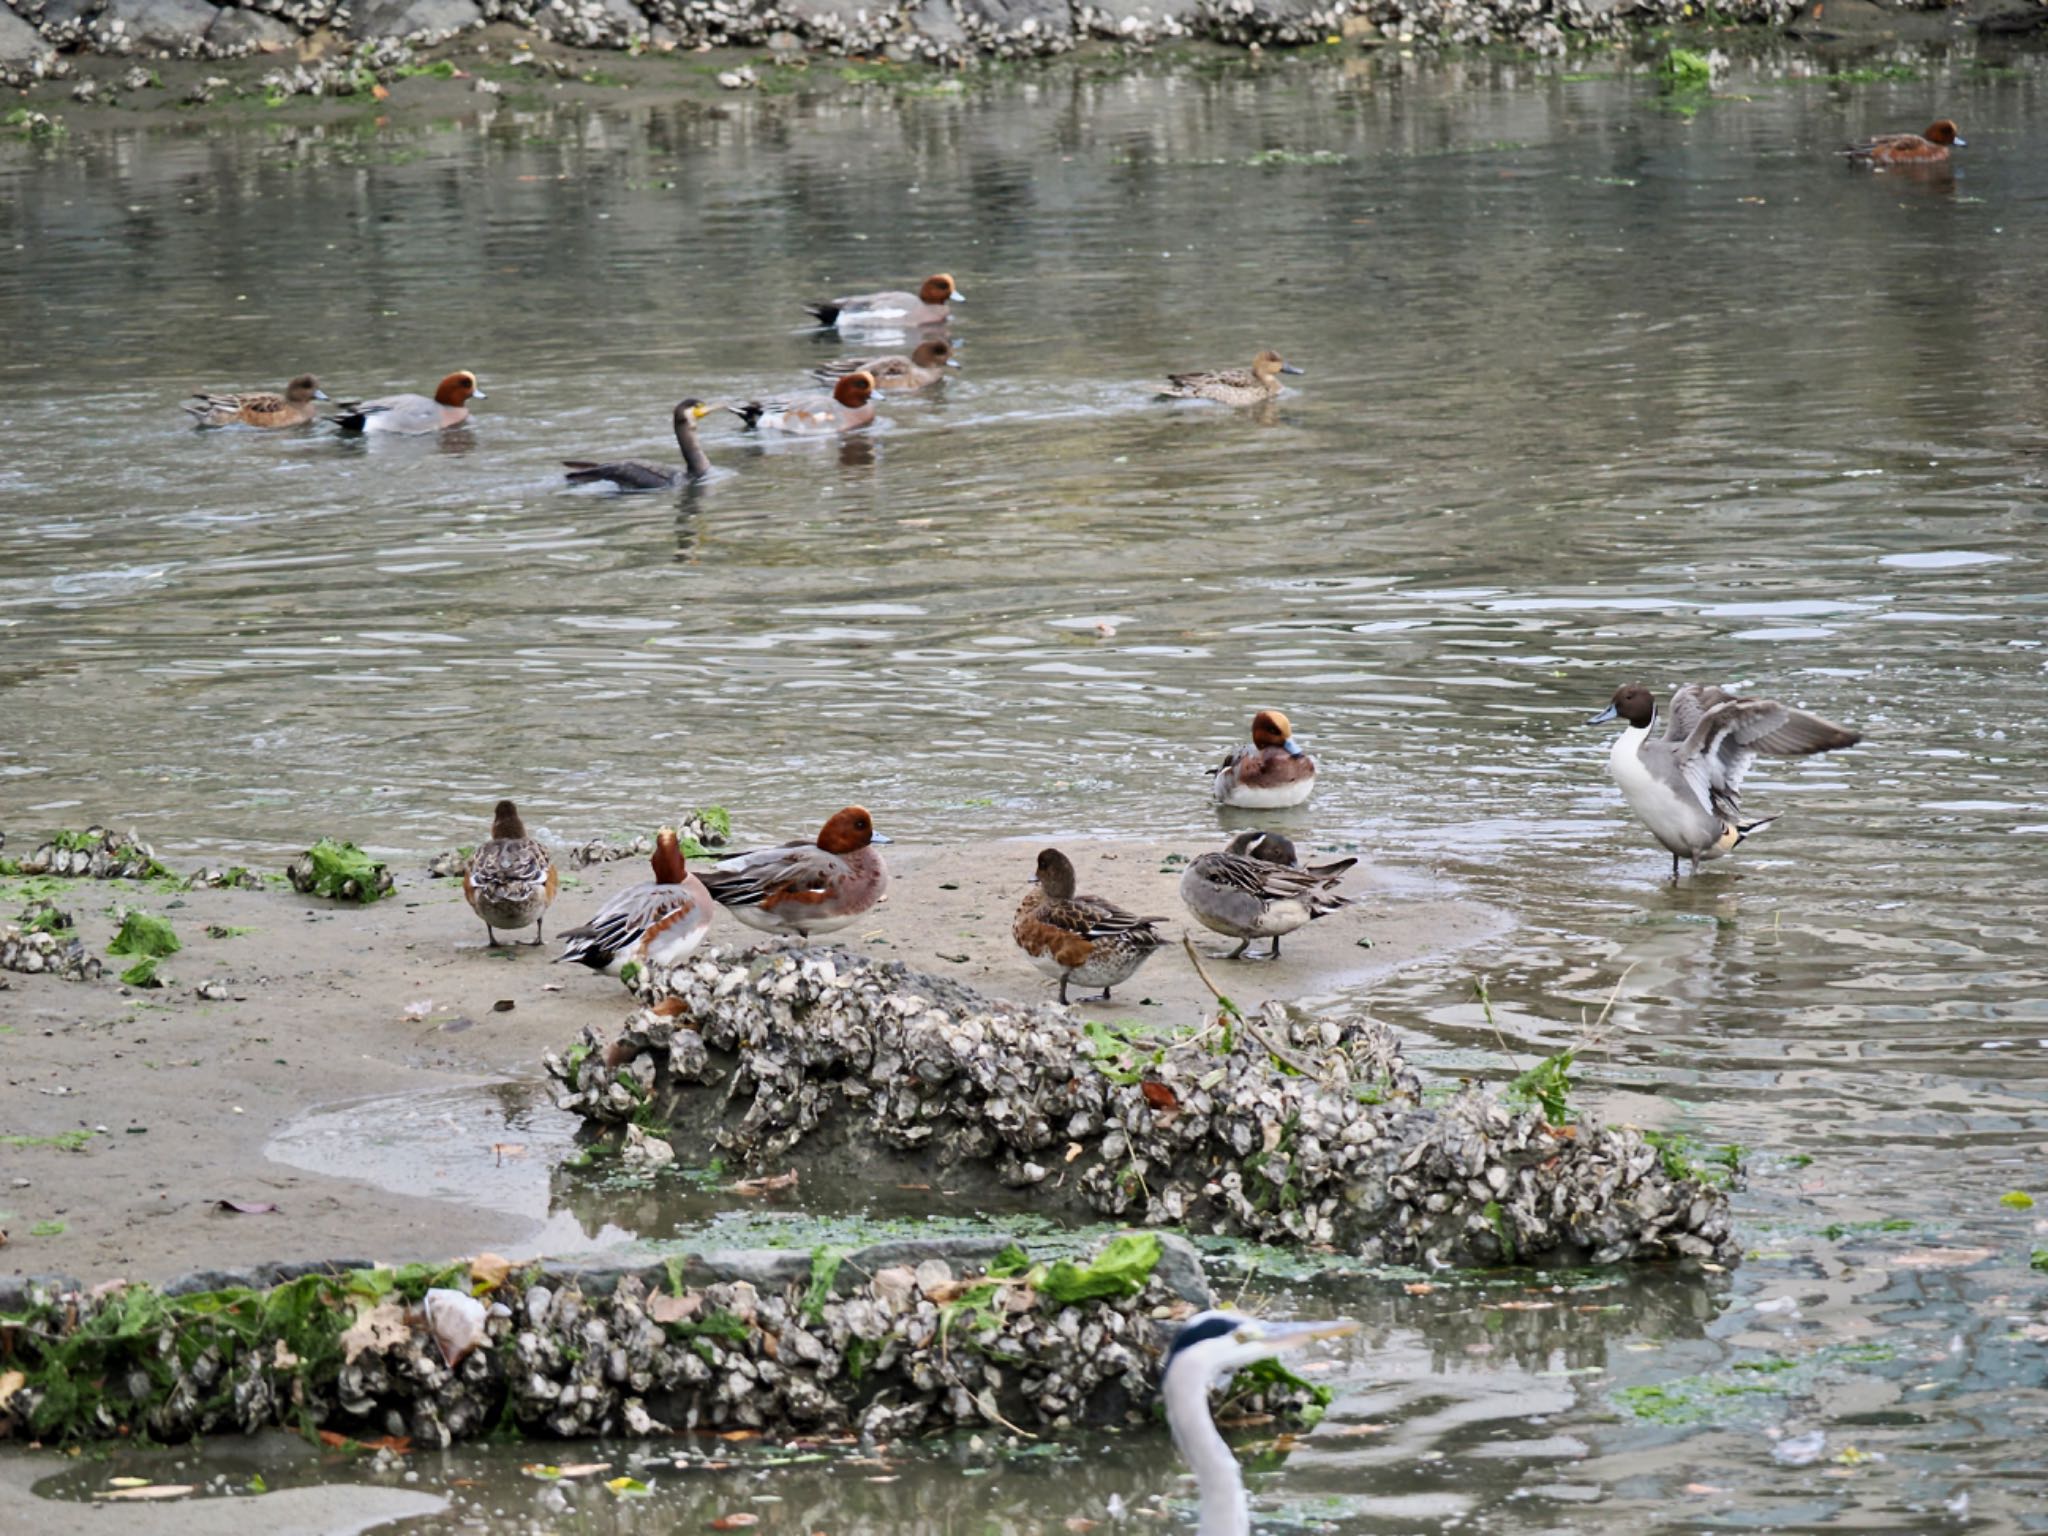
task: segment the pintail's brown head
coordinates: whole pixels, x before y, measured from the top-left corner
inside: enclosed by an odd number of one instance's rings
[[[1608,707],[1596,716],[1590,718],[1587,723],[1602,723],[1620,718],[1633,728],[1647,729],[1655,716],[1656,699],[1646,685],[1632,682],[1617,689]]]

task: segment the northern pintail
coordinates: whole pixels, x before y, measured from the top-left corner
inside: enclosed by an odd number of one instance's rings
[[[415,394],[404,394],[363,401],[345,402],[331,418],[344,432],[425,435],[462,425],[470,419],[469,401],[486,398],[474,373],[463,369],[443,377],[432,397]]]
[[[1688,858],[1695,875],[1702,861],[1722,856],[1777,818],[1742,821],[1740,799],[1742,780],[1758,756],[1797,757],[1849,747],[1861,740],[1859,733],[1774,700],[1741,698],[1711,684],[1683,684],[1672,696],[1669,725],[1661,739],[1651,736],[1657,713],[1656,699],[1644,684],[1629,684],[1618,689],[1608,707],[1587,721],[1590,725],[1620,718],[1628,725],[1610,748],[1609,769],[1634,811],[1672,856],[1672,878],[1678,879],[1681,858]]]
[[[1165,918],[1137,916],[1102,898],[1076,895],[1076,875],[1070,860],[1057,849],[1047,848],[1038,855],[1033,886],[1020,905],[1013,923],[1013,939],[1040,971],[1059,980],[1059,1003],[1066,1005],[1069,982],[1102,990],[1102,999],[1108,1001],[1112,987],[1128,979],[1151,954],[1168,942],[1154,929]]]
[[[631,886],[612,897],[589,922],[564,935],[565,948],[557,963],[571,960],[603,973],[623,974],[628,967],[665,969],[680,963],[702,943],[712,921],[713,901],[703,884],[688,871],[676,829],[665,826],[658,831],[651,860],[653,880]]]
[[[497,946],[495,927],[516,931],[530,924],[536,928],[535,947],[544,943],[544,915],[558,892],[558,875],[544,846],[527,835],[515,803],[505,798],[495,806],[490,838],[475,850],[463,879],[463,892],[472,909],[486,924],[488,945]]]
[[[1169,398],[1199,398],[1237,406],[1258,404],[1277,396],[1282,390],[1280,375],[1302,375],[1306,370],[1285,361],[1275,350],[1264,349],[1255,356],[1250,369],[1224,370],[1172,374],[1158,393]]]
[[[876,412],[871,398],[875,385],[874,376],[861,370],[839,377],[829,395],[812,395],[786,399],[757,400],[724,407],[742,420],[748,428],[796,434],[824,434],[849,432],[872,422]]]
[[[1350,904],[1352,899],[1334,894],[1341,877],[1358,862],[1354,856],[1318,866],[1301,867],[1293,842],[1281,834],[1251,830],[1238,833],[1224,851],[1204,854],[1187,866],[1180,883],[1180,896],[1194,917],[1207,928],[1241,940],[1227,958],[1241,958],[1254,939],[1271,937],[1273,958],[1279,957],[1281,937]]]
[[[946,369],[959,367],[951,342],[941,339],[923,341],[908,355],[895,354],[864,358],[838,359],[811,370],[813,376],[828,384],[855,372],[866,372],[874,378],[876,388],[885,391],[912,391],[926,388],[942,379]]]
[[[899,330],[947,325],[951,317],[950,302],[965,302],[952,276],[941,272],[925,279],[918,292],[891,291],[845,296],[804,306],[822,325],[846,331],[858,329]]]
[[[868,810],[851,805],[830,817],[814,841],[799,841],[722,858],[703,878],[714,899],[744,925],[769,933],[803,938],[843,928],[873,908],[886,893],[889,877],[883,859],[872,845],[890,841],[876,833]]]
[[[1949,162],[1951,147],[1966,147],[1967,141],[1959,136],[1957,125],[1951,120],[1943,118],[1931,124],[1924,134],[1902,133],[1882,135],[1844,147],[1839,153],[1855,162],[1879,166],[1928,166]]]
[[[571,483],[609,482],[624,490],[647,490],[670,489],[708,476],[712,467],[697,438],[694,424],[713,408],[696,399],[687,399],[677,404],[671,418],[682,462],[680,467],[649,464],[641,461],[598,462],[589,460],[563,461],[569,472],[565,478]]]
[[[193,417],[197,426],[206,427],[247,426],[262,429],[276,429],[303,426],[316,419],[318,403],[329,399],[313,375],[303,374],[291,380],[283,392],[215,393],[198,392],[182,406]]]
[[[1249,809],[1271,809],[1295,806],[1307,800],[1314,788],[1316,763],[1294,738],[1288,716],[1277,710],[1261,710],[1252,720],[1251,743],[1230,750],[1212,776],[1212,796],[1222,804]]]

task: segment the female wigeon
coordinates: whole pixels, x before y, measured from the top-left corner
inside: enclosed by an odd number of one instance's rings
[[[696,436],[695,423],[713,408],[695,399],[685,399],[674,408],[673,426],[682,460],[681,468],[653,465],[638,461],[600,462],[588,460],[563,461],[569,472],[565,478],[571,483],[609,482],[624,490],[668,489],[708,476],[712,467]]]
[[[506,798],[495,806],[490,839],[476,849],[464,877],[463,892],[470,906],[486,924],[488,945],[497,946],[496,926],[515,931],[531,923],[536,929],[535,947],[544,943],[543,916],[558,892],[558,875],[544,846],[527,835],[515,803]]]
[[[1057,849],[1047,848],[1038,855],[1033,885],[1020,905],[1013,923],[1013,939],[1039,970],[1059,981],[1059,1002],[1066,1006],[1068,983],[1102,988],[1102,1000],[1108,1000],[1113,986],[1127,980],[1166,940],[1153,927],[1165,918],[1139,917],[1102,898],[1076,895],[1076,875],[1070,860]]]
[[[875,832],[869,811],[854,805],[832,815],[813,842],[798,841],[724,858],[703,879],[713,898],[743,924],[768,933],[802,938],[843,928],[876,906],[888,888],[888,871],[874,844],[890,841]]]
[[[965,302],[951,275],[942,273],[927,278],[916,293],[891,291],[841,297],[803,306],[824,326],[842,330],[881,329],[895,330],[946,325],[951,317],[950,302]]]
[[[301,374],[290,381],[282,394],[267,392],[224,394],[197,392],[182,405],[200,427],[248,426],[264,430],[305,426],[317,416],[317,404],[329,398],[313,375]]]
[[[1742,780],[1758,756],[1797,757],[1849,747],[1861,740],[1859,733],[1774,700],[1737,697],[1712,684],[1682,685],[1671,697],[1671,723],[1662,738],[1651,738],[1657,711],[1655,696],[1642,684],[1624,685],[1589,725],[1620,719],[1627,725],[1610,750],[1609,771],[1637,815],[1672,856],[1672,879],[1677,881],[1683,856],[1696,876],[1702,861],[1721,857],[1776,818],[1743,821],[1740,801]]]
[[[347,402],[330,418],[348,433],[384,433],[424,435],[463,425],[470,419],[469,401],[486,398],[473,371],[462,370],[445,376],[431,398],[413,393],[357,402]]]
[[[1877,166],[1905,166],[1941,164],[1949,160],[1951,146],[1967,146],[1954,121],[1945,118],[1933,122],[1923,134],[1906,133],[1883,135],[1845,147],[1838,152],[1855,162]]]
[[[1204,399],[1237,406],[1258,404],[1276,397],[1282,390],[1280,375],[1302,375],[1305,370],[1284,360],[1276,351],[1265,349],[1257,354],[1249,369],[1196,372],[1169,375],[1167,385],[1158,390],[1162,397]]]
[[[641,969],[670,968],[681,962],[702,943],[711,923],[713,902],[703,884],[688,871],[675,828],[665,826],[658,831],[651,861],[654,880],[632,886],[612,897],[589,922],[564,935],[565,949],[556,962],[575,961],[603,973],[622,974],[629,965]]]
[[[1241,940],[1227,958],[1242,957],[1254,938],[1272,938],[1271,958],[1279,957],[1281,937],[1351,903],[1351,899],[1333,893],[1342,875],[1358,862],[1352,857],[1322,865],[1301,867],[1292,841],[1277,833],[1247,831],[1238,833],[1224,851],[1204,854],[1189,864],[1180,881],[1180,896],[1196,919],[1209,929]]]
[[[1212,796],[1222,804],[1249,809],[1275,809],[1299,805],[1308,799],[1315,785],[1316,764],[1293,736],[1288,716],[1277,710],[1262,710],[1253,718],[1250,743],[1230,750],[1212,776]]]
[[[911,391],[926,388],[942,379],[947,368],[960,366],[949,341],[928,340],[921,343],[907,356],[899,354],[860,359],[839,359],[811,370],[813,376],[828,384],[856,372],[866,372],[874,378],[876,388],[886,391]]]
[[[825,434],[849,432],[872,422],[876,412],[871,398],[875,387],[874,375],[858,370],[838,379],[830,395],[814,395],[785,400],[759,400],[725,407],[751,428],[797,434]]]

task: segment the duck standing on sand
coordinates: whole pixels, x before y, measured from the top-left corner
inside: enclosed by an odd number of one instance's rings
[[[940,273],[926,279],[917,293],[890,291],[848,296],[804,305],[823,327],[835,327],[843,332],[859,329],[898,330],[944,326],[951,320],[950,302],[965,302],[950,274]]]
[[[486,398],[474,373],[463,369],[443,377],[432,397],[415,394],[403,394],[364,401],[343,403],[331,418],[346,433],[370,433],[406,435],[424,435],[463,425],[470,419],[469,401]]]
[[[1358,862],[1355,856],[1319,866],[1301,867],[1293,842],[1278,833],[1246,831],[1237,834],[1224,851],[1204,854],[1189,864],[1180,881],[1180,896],[1196,919],[1209,929],[1241,940],[1227,958],[1241,958],[1255,938],[1272,938],[1271,958],[1279,958],[1281,937],[1350,904],[1352,899],[1334,894],[1341,876]]]
[[[812,376],[829,385],[854,372],[866,372],[874,378],[876,388],[885,391],[912,391],[927,388],[943,379],[946,369],[959,367],[951,342],[941,339],[923,341],[908,355],[896,354],[857,359],[838,359],[811,370]]]
[[[1109,1000],[1111,987],[1128,979],[1166,940],[1153,927],[1165,918],[1139,917],[1102,898],[1076,895],[1076,875],[1070,860],[1057,849],[1048,848],[1039,853],[1032,887],[1018,908],[1013,924],[1013,939],[1040,971],[1059,980],[1059,1003],[1068,1004],[1067,988],[1070,982],[1089,988],[1101,987],[1102,1000]]]
[[[1950,161],[1950,148],[1967,146],[1954,121],[1943,118],[1932,123],[1924,134],[1901,133],[1877,136],[1845,147],[1837,152],[1856,163],[1884,167],[1907,167],[1942,165]]]
[[[1609,770],[1637,815],[1672,856],[1672,879],[1679,878],[1681,857],[1688,858],[1695,876],[1702,861],[1720,857],[1777,818],[1741,820],[1740,793],[1743,778],[1758,756],[1797,757],[1853,746],[1861,734],[1774,700],[1739,698],[1712,684],[1682,685],[1671,697],[1671,723],[1661,740],[1650,737],[1657,713],[1655,697],[1642,683],[1619,687],[1608,707],[1586,722],[1593,725],[1619,718],[1628,724],[1610,749]]]
[[[685,399],[674,408],[672,422],[682,462],[680,467],[655,465],[633,460],[610,462],[583,460],[562,461],[569,471],[565,480],[574,484],[608,482],[625,491],[671,489],[709,475],[712,467],[696,436],[696,422],[713,408],[696,399]]]
[[[785,399],[758,400],[724,407],[742,420],[747,428],[795,434],[832,434],[852,431],[873,421],[876,412],[871,397],[876,384],[873,375],[861,370],[839,377],[830,395],[814,395]]]
[[[623,974],[627,967],[667,969],[681,962],[702,943],[711,923],[713,903],[703,884],[688,871],[675,828],[660,827],[651,859],[653,880],[631,886],[611,898],[589,922],[563,935],[565,949],[555,962],[574,961],[606,974]]]
[[[1221,804],[1247,809],[1278,809],[1305,803],[1315,788],[1316,763],[1294,738],[1289,717],[1277,710],[1261,710],[1252,721],[1250,744],[1232,749],[1212,775],[1212,795]]]
[[[1255,405],[1273,399],[1282,392],[1281,375],[1302,375],[1306,370],[1284,360],[1276,351],[1265,349],[1256,355],[1249,369],[1196,372],[1169,375],[1167,384],[1158,391],[1161,396],[1169,398],[1204,399],[1235,406]]]
[[[802,939],[843,928],[873,908],[887,892],[888,871],[874,844],[890,841],[875,832],[870,814],[860,806],[849,806],[831,816],[813,842],[796,841],[723,858],[703,879],[713,898],[743,924],[760,931]]]
[[[464,876],[463,892],[470,906],[486,924],[488,945],[497,947],[496,927],[515,931],[531,923],[536,929],[535,947],[544,943],[544,915],[558,892],[558,875],[543,844],[527,836],[515,802],[504,798],[495,807],[490,839],[477,849]]]
[[[329,398],[312,374],[303,374],[291,379],[282,394],[270,392],[227,394],[197,392],[182,405],[200,427],[245,426],[269,430],[303,426],[316,419],[318,403]]]

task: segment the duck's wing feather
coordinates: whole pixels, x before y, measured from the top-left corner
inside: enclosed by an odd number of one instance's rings
[[[1063,901],[1049,901],[1040,906],[1039,917],[1048,924],[1082,934],[1092,940],[1126,936],[1163,943],[1153,926],[1168,920],[1162,917],[1136,915],[1105,899],[1089,896],[1076,896]]]
[[[569,472],[565,478],[571,483],[611,482],[623,489],[664,489],[673,487],[681,477],[678,471],[636,461],[625,461],[606,463],[584,460],[562,461]]]
[[[602,971],[614,956],[631,947],[657,920],[694,905],[696,899],[686,883],[666,884],[649,881],[620,891],[588,922],[562,935],[564,950],[557,961],[576,961]]]
[[[1711,709],[1736,697],[1717,685],[1701,683],[1687,683],[1674,691],[1669,704],[1670,717],[1664,737],[1666,741],[1681,743],[1689,737],[1701,718]]]
[[[1861,734],[1775,700],[1727,698],[1703,714],[1678,750],[1678,765],[1694,795],[1711,811],[1731,821],[1738,814],[1742,780],[1758,756],[1797,757],[1852,746]]]
[[[472,857],[469,872],[471,881],[476,885],[501,888],[537,885],[546,882],[552,864],[543,845],[531,838],[495,839],[480,846]]]
[[[791,899],[807,892],[825,892],[845,876],[844,860],[811,842],[795,841],[778,846],[744,853],[725,859],[712,869],[699,871],[699,877],[717,902],[728,907],[761,905],[775,899]]]

